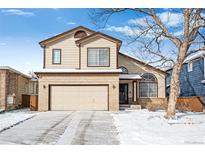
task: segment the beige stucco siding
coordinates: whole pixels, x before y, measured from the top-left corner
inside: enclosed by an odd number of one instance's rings
[[[41,111],[46,111],[48,110],[49,100],[49,85],[56,84],[67,84],[67,85],[71,84],[80,85],[78,84],[99,85],[108,84],[109,86],[109,106],[108,106],[110,111],[115,111],[119,110],[119,75],[117,74],[59,74],[55,75],[43,74],[45,75],[40,75],[39,82],[39,99],[38,110]]]
[[[104,38],[96,37],[91,39],[90,39],[85,42],[84,41],[81,45],[81,69],[108,69],[112,68],[112,69],[117,67],[117,59],[116,55],[117,57],[116,50],[117,52],[116,43],[113,42]],[[87,49],[90,48],[94,48],[97,47],[95,48],[100,47],[105,47],[110,48],[110,66],[108,67],[87,67]]]
[[[163,73],[153,68],[151,68],[145,65],[143,65],[140,63],[138,63],[126,57],[119,54],[118,58],[120,59],[118,61],[119,67],[122,66],[123,66],[127,68],[129,73],[139,73],[137,74],[144,73],[150,73],[154,74],[157,79],[158,83],[158,96],[159,98],[163,98],[167,97],[165,95],[165,73]],[[139,88],[137,91],[139,92]],[[139,93],[137,93],[138,95],[139,97]]]

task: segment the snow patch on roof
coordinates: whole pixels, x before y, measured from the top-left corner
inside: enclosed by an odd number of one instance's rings
[[[138,74],[120,74],[119,78],[120,76],[120,79],[142,79],[142,77]]]
[[[23,76],[27,78],[31,78],[31,77],[23,73],[8,66],[0,66],[0,70],[8,70],[12,72],[16,73]]]
[[[184,63],[186,63],[193,60],[197,58],[203,57],[205,55],[205,51],[203,50],[204,51],[200,51],[196,53],[192,54],[185,59]]]
[[[95,69],[90,70],[76,69],[44,69],[34,72],[37,73],[119,73],[123,71],[120,69],[111,69],[107,70]]]

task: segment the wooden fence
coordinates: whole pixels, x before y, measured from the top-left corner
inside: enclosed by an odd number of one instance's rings
[[[37,111],[38,109],[38,95],[22,95],[22,107],[24,108],[28,108],[29,107],[31,111]]]
[[[190,96],[188,97],[179,97],[177,100],[176,109],[178,109],[180,111],[186,111],[199,112],[203,112],[203,98],[199,96]]]

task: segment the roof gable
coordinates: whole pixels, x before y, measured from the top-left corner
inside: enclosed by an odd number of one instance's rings
[[[120,40],[105,34],[100,32],[96,32],[88,36],[83,38],[76,41],[77,46],[78,45],[83,42],[94,37],[98,36],[113,42],[118,44],[118,46],[121,46],[122,41]]]
[[[47,44],[51,42],[55,41],[59,39],[61,39],[72,33],[76,31],[83,30],[84,30],[92,34],[93,33],[94,33],[96,32],[92,30],[82,26],[79,26],[75,28],[70,30],[54,36],[44,40],[38,43],[42,46],[40,47],[43,47]]]
[[[155,70],[164,74],[168,74],[166,72],[162,70],[152,66],[148,64],[136,59],[132,57],[127,55],[120,52],[119,51],[119,55],[120,55],[129,59],[141,65],[143,65],[150,68],[150,69]]]

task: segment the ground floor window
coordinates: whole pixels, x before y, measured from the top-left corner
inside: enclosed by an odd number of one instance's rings
[[[140,97],[157,97],[157,83],[142,82],[140,82],[140,89],[139,87],[140,91]]]
[[[139,84],[139,97],[147,97],[145,98],[152,97],[157,97],[157,83],[158,85],[156,77],[152,74],[149,74],[147,73],[142,76],[142,80]]]

